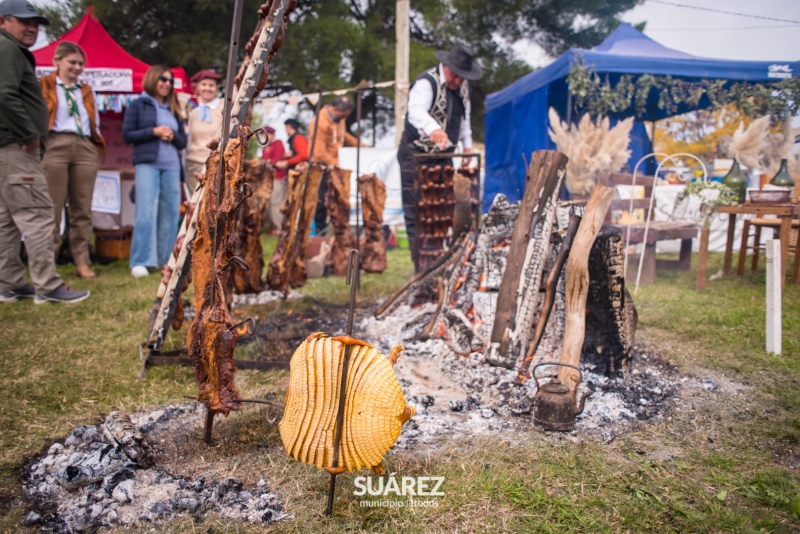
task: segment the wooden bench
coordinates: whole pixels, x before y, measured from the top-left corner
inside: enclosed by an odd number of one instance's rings
[[[651,219],[647,233],[647,238],[645,243],[645,222],[630,224],[630,244],[644,244],[644,257],[640,282],[645,283],[654,283],[657,269],[690,270],[691,266],[692,241],[698,234],[698,228],[692,223],[669,221],[657,221]],[[642,210],[647,218],[655,179],[651,176],[637,175],[636,185],[644,186],[645,198],[633,200],[633,210]],[[679,260],[660,260],[656,258],[656,245],[658,241],[681,239]],[[598,183],[612,187],[619,185],[631,186],[633,174],[617,173],[598,174]],[[630,255],[626,278],[635,281],[639,263],[639,255]],[[631,199],[614,199],[610,212],[617,210],[629,211],[631,204]],[[623,239],[627,236],[628,226],[624,224],[613,224],[622,230]]]

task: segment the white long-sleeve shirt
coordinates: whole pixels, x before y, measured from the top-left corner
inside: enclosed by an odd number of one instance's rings
[[[52,131],[79,134],[75,118],[69,114],[69,108],[66,99],[64,85],[63,81],[56,75],[56,93],[58,102],[55,119]],[[91,136],[90,123],[90,119],[84,104],[79,82],[77,90],[72,91],[76,101],[84,136]],[[97,110],[94,119],[97,130],[99,133],[99,113]]]
[[[431,84],[426,81],[417,81],[409,91],[408,108],[408,122],[422,134],[429,136],[433,131],[442,128],[429,112],[433,104],[433,100],[435,95]],[[465,114],[461,122],[459,138],[465,152],[470,151],[472,146],[472,136],[470,123],[471,105],[467,100],[465,108]],[[444,80],[443,66],[440,62],[438,69],[440,79]],[[465,79],[464,83],[468,83]]]

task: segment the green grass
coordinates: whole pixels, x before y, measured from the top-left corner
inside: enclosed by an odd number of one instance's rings
[[[283,450],[275,427],[264,421],[263,412],[251,407],[216,424],[220,445],[210,450],[198,443],[186,453],[187,472],[200,475],[205,465],[216,464],[250,484],[264,476],[297,518],[271,527],[273,531],[499,532],[504,531],[547,532],[749,532],[796,531],[800,525],[800,421],[800,288],[787,284],[783,304],[783,356],[764,353],[764,273],[711,281],[704,292],[694,291],[694,271],[683,273],[660,272],[657,284],[642,286],[635,299],[639,312],[638,343],[676,363],[682,374],[719,377],[746,385],[741,395],[711,402],[682,398],[684,409],[645,424],[605,445],[598,437],[587,437],[575,443],[535,432],[440,442],[437,447],[394,452],[386,458],[387,471],[403,476],[443,476],[446,480],[437,508],[371,508],[359,506],[351,474],[339,477],[335,516],[323,518],[328,475],[289,459]],[[73,306],[34,306],[28,302],[0,306],[0,392],[0,532],[23,532],[19,468],[26,459],[81,424],[97,423],[113,409],[136,410],[184,400],[182,396],[197,394],[192,369],[179,367],[151,367],[144,381],[135,381],[140,365],[137,346],[146,334],[148,311],[158,283],[157,277],[131,279],[125,261],[96,268],[99,276],[93,283],[76,280],[68,267],[61,270],[70,285],[93,292],[91,299]],[[365,307],[388,295],[411,276],[407,250],[389,253],[389,269],[381,275],[364,275],[357,299]],[[159,528],[165,532],[264,532],[263,528],[206,515],[202,518],[182,518]],[[329,305],[338,312],[347,302],[349,289],[340,277],[312,280],[299,291],[315,299],[314,307]],[[244,395],[286,391],[287,372],[239,372],[236,376]],[[271,314],[309,305],[294,301],[241,310],[267,321]],[[167,350],[185,344],[185,330],[169,334]],[[709,274],[721,266],[721,255],[711,255]]]

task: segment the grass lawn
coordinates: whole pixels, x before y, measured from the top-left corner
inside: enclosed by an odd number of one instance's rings
[[[641,287],[636,300],[640,321],[636,342],[676,364],[683,375],[723,377],[741,389],[738,397],[721,396],[719,402],[685,402],[668,417],[639,427],[607,444],[598,438],[562,439],[537,433],[445,442],[434,450],[401,451],[386,458],[387,472],[405,476],[442,476],[446,479],[436,508],[362,508],[353,493],[353,475],[339,477],[334,518],[324,519],[328,475],[288,459],[276,432],[253,407],[214,425],[221,444],[210,450],[199,443],[186,471],[197,475],[215,465],[250,484],[264,477],[296,518],[270,527],[273,532],[328,532],[355,531],[464,532],[519,531],[546,532],[609,532],[632,531],[683,532],[798,532],[800,518],[800,288],[787,283],[783,303],[783,356],[765,354],[765,272],[711,281],[703,293],[694,291],[694,271],[683,273],[660,273],[656,284]],[[185,367],[153,367],[142,382],[135,381],[140,366],[137,345],[146,335],[148,312],[159,281],[157,275],[133,280],[124,261],[97,267],[98,279],[89,283],[74,278],[71,266],[61,269],[71,287],[93,290],[91,299],[79,304],[34,306],[30,301],[0,306],[0,430],[0,532],[21,532],[26,511],[20,488],[20,468],[24,461],[81,424],[97,424],[113,409],[130,411],[184,401],[184,395],[197,395],[193,371]],[[358,303],[369,306],[392,292],[412,275],[407,251],[392,251],[386,274],[363,276]],[[201,518],[185,518],[158,527],[161,532],[264,532],[264,528],[207,515]],[[240,371],[236,377],[245,396],[273,391],[282,396],[288,381],[288,373]],[[340,278],[313,279],[299,291],[325,305],[343,306],[350,290]],[[271,314],[305,306],[296,300],[241,310],[266,322]],[[185,345],[185,330],[170,334],[165,350]],[[721,255],[710,255],[709,274],[721,267]]]

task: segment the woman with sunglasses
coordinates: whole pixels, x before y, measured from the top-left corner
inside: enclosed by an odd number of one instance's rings
[[[185,148],[187,141],[177,97],[174,91],[174,76],[166,66],[156,65],[148,70],[143,79],[144,90],[139,98],[131,103],[125,114],[123,124],[123,137],[126,143],[133,144],[133,162],[135,166],[135,201],[134,228],[130,259],[131,275],[138,278],[149,274],[148,267],[156,268],[167,263],[177,234],[181,200],[181,161],[179,151]]]

